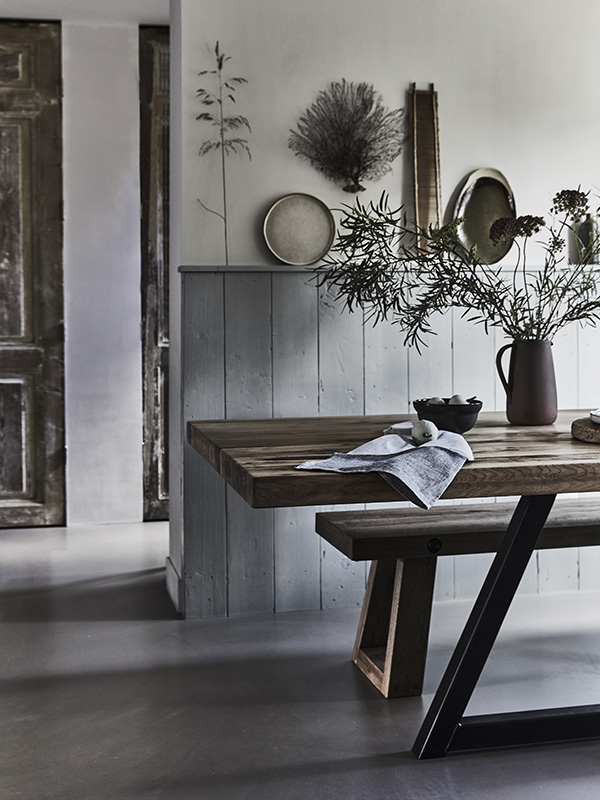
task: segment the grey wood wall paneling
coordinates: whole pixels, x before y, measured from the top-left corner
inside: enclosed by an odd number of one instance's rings
[[[342,304],[335,299],[322,287],[319,291],[319,406],[321,415],[351,415],[364,413],[364,343],[362,314],[342,311]],[[327,543],[321,541],[321,606],[325,608],[362,604],[366,582],[365,564],[350,561]]]
[[[452,393],[460,393],[468,397],[476,395],[482,400],[486,409],[492,411],[495,407],[495,337],[486,334],[483,326],[468,322],[455,308],[452,312]],[[475,598],[494,558],[489,554],[474,554],[454,558],[454,589],[453,596],[457,598]]]
[[[225,274],[225,409],[227,418],[247,419],[273,416],[272,392],[271,273]],[[269,509],[252,509],[228,486],[227,493],[228,584],[228,605],[230,614],[272,612],[274,608],[274,572],[273,511]]]
[[[403,344],[404,333],[388,319],[373,327],[371,322],[366,322],[364,330],[365,342],[365,414],[405,414],[411,411],[408,382],[408,350]]]
[[[578,325],[570,325],[555,336],[552,349],[557,379],[557,391],[560,408],[579,408],[577,347],[578,343]],[[570,591],[577,590],[579,582],[579,564],[580,550],[576,547],[537,552],[538,570],[538,592],[543,593],[549,591]]]
[[[594,409],[600,407],[600,370],[597,366],[600,341],[600,328],[589,326],[577,327],[578,351],[578,400],[577,407],[583,409]],[[581,590],[594,589],[600,589],[600,547],[581,548],[579,562],[579,586]]]
[[[370,321],[366,322],[364,328],[365,354],[365,414],[404,414],[410,411],[408,392],[408,351],[403,344],[403,332],[388,319],[374,326]],[[398,501],[397,503],[381,504],[367,504],[365,508],[399,508],[411,505],[406,501]],[[368,576],[370,562],[365,564]]]
[[[184,274],[182,333],[183,337],[183,383],[184,391],[182,408],[184,432],[184,546],[180,562],[175,564],[184,584],[182,613],[187,617],[225,616],[228,610],[227,603],[226,497],[224,480],[185,442],[185,425],[189,419],[223,419],[225,414],[223,276],[209,273]]]
[[[538,580],[538,589],[540,593],[560,591],[576,591],[579,587],[580,557],[586,558],[586,548],[563,548],[537,552]],[[557,380],[557,389],[560,408],[579,408],[578,365],[577,353],[578,347],[578,325],[571,325],[557,333],[553,341],[553,355]]]
[[[534,552],[526,569],[518,589],[518,593],[523,594],[533,594],[538,592],[538,553]],[[504,412],[506,408],[506,395],[494,366],[495,396],[495,405],[492,410]],[[493,352],[495,361],[495,355],[500,348],[508,342],[501,329],[495,328],[490,330],[488,334],[489,339],[493,341]],[[519,496],[515,496],[501,497],[501,502],[512,502],[516,506],[519,500]]]
[[[318,296],[316,286],[308,283],[308,276],[301,272],[272,274],[273,316],[273,413],[274,417],[293,416],[318,416]],[[315,507],[274,509],[275,605],[275,611],[283,611],[320,608],[320,542],[315,530]]]
[[[408,356],[408,385],[410,403],[415,399],[437,395],[447,396],[452,387],[452,320],[451,314],[437,315],[433,323],[438,335],[426,337],[427,347],[422,348],[421,355],[414,348],[410,348]],[[435,600],[450,599],[454,596],[454,570],[455,556],[438,558],[434,595]]]

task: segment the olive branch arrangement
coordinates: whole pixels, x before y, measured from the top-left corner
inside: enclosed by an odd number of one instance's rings
[[[197,120],[208,122],[218,129],[217,139],[203,141],[198,154],[203,156],[215,150],[220,152],[221,157],[222,213],[209,208],[198,197],[198,203],[207,211],[221,218],[224,226],[224,238],[225,264],[229,265],[227,193],[226,170],[226,156],[239,152],[246,153],[251,161],[251,154],[247,140],[238,136],[230,136],[231,133],[245,128],[251,133],[251,129],[248,119],[241,115],[226,115],[224,106],[227,101],[235,104],[235,94],[237,86],[248,83],[244,77],[226,77],[223,73],[224,65],[232,58],[221,52],[218,40],[215,47],[216,69],[200,71],[199,76],[210,75],[216,77],[216,91],[212,92],[202,87],[197,90],[196,94],[202,105],[215,110],[204,111],[197,116]]]
[[[551,340],[557,331],[574,321],[596,325],[600,317],[600,268],[597,264],[600,253],[600,238],[597,231],[585,242],[578,235],[578,221],[589,209],[588,194],[578,190],[562,190],[554,196],[548,222],[542,217],[525,216],[498,219],[491,227],[490,236],[493,244],[515,242],[517,257],[513,269],[486,263],[478,256],[476,247],[467,248],[459,237],[461,218],[439,228],[417,229],[408,223],[404,208],[390,209],[388,197],[384,192],[379,201],[343,207],[337,239],[322,264],[313,269],[318,285],[328,284],[349,311],[359,306],[374,323],[390,318],[405,332],[404,343],[419,349],[426,344],[425,335],[434,334],[430,321],[433,314],[455,307],[462,309],[462,316],[485,327],[499,327],[512,340]],[[544,257],[542,266],[530,268],[527,262],[527,243],[540,232]],[[578,253],[577,263],[570,265],[567,254],[570,236],[574,238]]]

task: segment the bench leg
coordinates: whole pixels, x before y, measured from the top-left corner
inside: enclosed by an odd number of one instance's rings
[[[432,606],[436,564],[436,558],[416,559],[381,559],[372,563],[353,653],[353,662],[387,698],[420,695],[422,691]]]

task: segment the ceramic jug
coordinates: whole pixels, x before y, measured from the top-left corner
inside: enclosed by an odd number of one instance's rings
[[[554,367],[550,341],[515,341],[502,347],[497,353],[496,364],[500,379],[506,392],[506,411],[508,422],[517,425],[542,425],[551,424],[556,420],[558,408]],[[502,367],[502,355],[511,349],[508,377],[506,377]]]

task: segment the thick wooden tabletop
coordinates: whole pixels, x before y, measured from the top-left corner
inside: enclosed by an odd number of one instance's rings
[[[296,466],[306,460],[327,458],[335,452],[346,452],[380,435],[387,426],[408,419],[415,419],[414,415],[289,418],[258,420],[188,421],[188,441],[250,505],[257,508],[397,501],[401,496],[377,473],[355,474],[297,470]],[[475,461],[464,465],[444,494],[442,498],[460,498],[600,491],[600,444],[592,444],[573,439],[570,432],[572,420],[590,415],[588,411],[561,411],[555,424],[548,426],[524,427],[509,425],[504,413],[481,413],[475,427],[464,435],[473,450]]]

